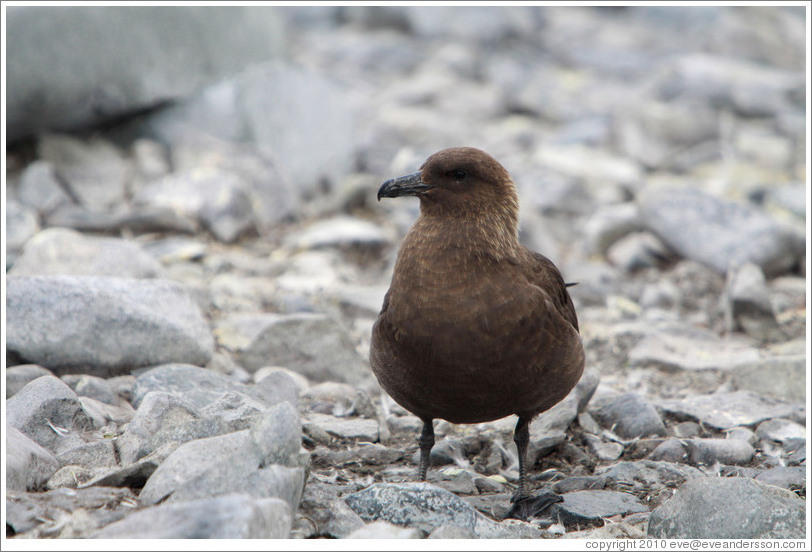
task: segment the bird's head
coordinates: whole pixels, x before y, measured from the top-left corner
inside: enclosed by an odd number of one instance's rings
[[[378,199],[405,196],[418,196],[421,202],[421,213],[429,216],[436,215],[458,219],[497,219],[511,227],[514,233],[518,223],[518,200],[515,186],[507,170],[491,156],[479,149],[468,147],[443,149],[429,157],[417,172],[387,181],[380,188],[377,195]]]

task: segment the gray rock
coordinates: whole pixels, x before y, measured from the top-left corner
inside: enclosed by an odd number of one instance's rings
[[[807,431],[805,427],[789,420],[781,419],[769,419],[760,423],[756,429],[756,436],[763,441],[774,442],[784,446],[790,445],[794,441],[802,440],[806,438]]]
[[[668,399],[661,401],[660,406],[664,411],[684,417],[691,417],[707,425],[720,429],[728,429],[742,425],[753,425],[770,418],[791,417],[801,406],[758,395],[749,391],[736,391],[734,392],[721,392],[709,395],[702,395],[692,396],[685,399]]]
[[[176,171],[190,174],[204,166],[222,174],[235,175],[239,180],[241,187],[250,198],[253,217],[261,229],[269,229],[279,223],[295,217],[299,212],[299,191],[288,174],[283,161],[271,153],[264,153],[254,146],[232,142],[204,135],[184,136],[181,141],[174,142],[172,149],[172,163]]]
[[[592,403],[590,413],[605,427],[610,429],[623,438],[630,439],[655,435],[665,435],[665,427],[657,411],[645,398],[633,393],[629,393],[614,397],[606,397]]]
[[[442,525],[438,527],[427,536],[428,539],[473,539],[477,537],[472,530],[464,527],[453,525]]]
[[[311,413],[306,416],[304,422],[304,431],[310,431],[310,426],[316,426],[328,434],[343,439],[357,439],[369,442],[375,442],[379,440],[379,423],[375,420],[360,418],[341,418],[325,414]]]
[[[26,385],[32,381],[43,376],[53,376],[52,372],[36,364],[25,364],[21,365],[13,366],[5,368],[6,392],[7,399],[14,395]]]
[[[649,168],[660,168],[676,170],[685,170],[708,158],[719,156],[718,146],[712,147],[708,153],[701,151],[703,145],[715,146],[714,141],[719,134],[718,116],[710,107],[702,105],[691,105],[675,102],[643,101],[630,103],[622,112],[622,116],[616,118],[615,131],[620,151]],[[694,156],[686,155],[690,151]]]
[[[392,241],[392,237],[379,225],[356,218],[345,216],[340,216],[319,221],[307,227],[302,231],[292,235],[288,243],[289,247],[301,249],[316,249],[328,247],[352,247],[361,248],[380,247]]]
[[[200,409],[202,417],[216,423],[216,425],[225,428],[221,433],[232,432],[247,429],[260,419],[268,406],[285,401],[265,401],[261,402],[246,395],[234,392],[226,392],[212,402]],[[295,407],[295,400],[287,403]]]
[[[475,473],[470,470],[463,469],[453,466],[448,466],[440,469],[433,470],[429,476],[430,481],[440,487],[450,491],[458,495],[473,495],[478,494],[479,490],[476,484],[476,479],[481,479]]]
[[[606,481],[604,477],[598,476],[574,476],[563,479],[552,484],[551,489],[558,494],[564,494],[577,491],[590,490],[600,490],[604,488]]]
[[[270,539],[289,538],[292,520],[287,503],[277,498],[257,498],[242,494],[229,495],[158,505],[138,511],[119,521],[110,524],[92,534],[91,538],[104,539],[139,538],[162,539],[178,538],[187,539],[244,539],[253,538]]]
[[[397,525],[420,530],[429,533],[442,525],[461,527],[465,530],[471,531],[479,538],[517,538],[524,528],[516,528],[491,521],[453,493],[426,483],[407,483],[403,484],[379,483],[345,497],[346,503],[365,521],[370,522],[381,520]],[[538,529],[529,529],[529,533],[535,533],[536,538],[541,535]]]
[[[718,109],[731,109],[745,116],[769,116],[788,109],[792,97],[803,84],[803,73],[786,71],[726,56],[717,56],[700,53],[692,53],[673,58],[663,71],[656,76],[652,85],[657,95],[664,100],[680,97],[711,105]]]
[[[207,324],[189,292],[177,283],[165,280],[148,280],[63,276],[34,276],[30,277],[8,277],[7,282],[7,347],[23,358],[50,368],[57,374],[78,371],[103,377],[125,373],[134,368],[172,362],[206,363],[211,357],[214,344]],[[64,324],[65,319],[73,320],[71,324]]]
[[[375,521],[364,526],[354,531],[345,537],[349,539],[416,539],[422,537],[422,532],[418,530],[400,527],[384,521]]]
[[[655,236],[648,232],[632,232],[620,238],[609,247],[606,252],[606,258],[612,265],[627,272],[632,272],[643,269],[659,267],[672,256],[667,247]]]
[[[753,431],[746,427],[736,427],[725,431],[726,437],[729,439],[741,440],[747,442],[754,447],[758,439]]]
[[[93,469],[77,465],[64,465],[48,479],[46,486],[47,490],[54,490],[60,488],[77,488],[90,481],[96,476],[98,469]]]
[[[370,378],[371,374],[346,331],[337,323],[326,315],[302,313],[287,315],[272,314],[239,316],[225,319],[216,325],[215,334],[220,345],[232,351],[239,364],[249,370],[254,371],[270,364],[290,368],[317,382],[332,381],[355,384]]]
[[[215,436],[228,431],[225,425],[203,417],[194,406],[180,397],[169,393],[157,392],[150,392],[143,397],[131,422],[117,440],[118,454],[123,465],[129,465],[154,452],[167,443],[172,442],[180,444],[196,439]]]
[[[685,422],[681,422],[669,428],[669,433],[678,438],[687,438],[700,436],[702,432],[702,427],[695,422],[687,421]]]
[[[141,233],[154,232],[164,232],[192,234],[199,229],[194,222],[178,215],[169,208],[145,206],[133,208],[111,213],[93,211],[71,204],[59,207],[45,217],[48,226],[70,228],[85,232],[113,232],[129,231]]]
[[[631,492],[639,496],[649,496],[653,505],[659,504],[665,498],[670,498],[674,488],[678,487],[690,478],[703,477],[703,473],[696,468],[690,466],[668,462],[647,460],[632,461],[622,461],[610,466],[599,466],[594,473],[605,478],[607,488],[622,491]]]
[[[6,521],[8,533],[35,538],[54,537],[83,538],[99,527],[118,520],[132,513],[132,508],[138,505],[138,500],[131,490],[105,487],[78,488],[60,488],[44,492],[31,493],[17,492],[9,490],[6,501]],[[81,510],[84,514],[78,518],[73,515]]]
[[[256,386],[243,384],[227,376],[208,369],[186,364],[165,364],[143,372],[136,378],[132,393],[132,404],[138,408],[148,393],[155,391],[172,394],[191,404],[194,408],[202,410],[221,400],[231,402],[230,398],[223,399],[224,394],[233,394],[245,396],[267,407],[284,399]],[[218,413],[213,411],[209,414],[227,419],[231,416],[224,412]]]
[[[27,242],[23,251],[8,274],[18,276],[47,275],[107,276],[127,278],[158,278],[166,275],[163,267],[150,255],[141,249],[136,243],[118,238],[87,236],[66,228],[49,228],[38,233]]]
[[[102,468],[118,467],[116,448],[113,439],[102,439],[94,442],[90,442],[63,452],[56,456],[59,461],[61,466],[72,465],[77,465],[86,468]]]
[[[606,462],[612,462],[618,459],[624,452],[624,447],[622,444],[612,441],[606,441],[594,435],[587,434],[583,436],[588,449],[593,454],[601,461]]]
[[[629,364],[634,367],[655,367],[671,371],[682,370],[729,370],[741,364],[758,360],[759,356],[758,350],[736,341],[721,339],[711,332],[695,328],[676,327],[657,331],[645,336],[630,349],[628,355]]]
[[[746,263],[737,267],[731,267],[728,273],[725,293],[722,303],[727,331],[742,331],[758,339],[780,339],[784,337],[783,333],[776,319],[770,299],[765,277],[760,268],[753,263]]]
[[[584,228],[585,237],[590,253],[605,254],[609,247],[614,243],[625,236],[640,229],[641,225],[637,206],[634,202],[602,206],[595,210],[586,222]]]
[[[255,389],[259,392],[263,403],[269,406],[281,402],[287,402],[293,406],[298,407],[298,397],[300,385],[307,385],[306,379],[294,372],[283,369],[275,369],[264,373],[263,377],[256,379]]]
[[[563,502],[554,503],[550,509],[550,515],[567,525],[594,524],[602,524],[604,518],[620,515],[648,512],[648,508],[640,502],[638,498],[629,493],[605,490],[583,490],[569,493],[563,495]]]
[[[151,454],[123,467],[103,471],[100,475],[96,475],[90,480],[83,484],[82,487],[98,486],[107,487],[125,487],[137,489],[141,489],[149,478],[166,458],[180,446],[175,442],[168,442]]]
[[[148,117],[139,133],[169,143],[176,143],[190,136],[202,134],[251,143],[272,159],[278,159],[292,178],[300,195],[309,196],[316,194],[320,180],[330,181],[346,173],[350,168],[354,138],[353,113],[345,99],[343,89],[315,72],[283,63],[266,63],[253,65],[232,79],[225,80],[204,90],[185,102],[165,108]]]
[[[567,397],[550,409],[535,417],[529,426],[529,441],[527,457],[528,466],[533,466],[542,457],[550,452],[566,439],[566,432],[569,426],[576,418],[578,414],[579,401],[576,389],[573,389]]]
[[[790,490],[802,489],[806,489],[806,469],[802,466],[780,466],[763,471],[756,476],[755,480],[761,483],[777,486]]]
[[[750,262],[758,266],[769,276],[779,275],[794,266],[802,254],[804,240],[762,212],[750,206],[722,200],[696,189],[686,188],[646,191],[639,199],[640,211],[644,225],[672,249],[683,257],[702,263],[725,275],[731,266]]]
[[[25,243],[41,229],[35,212],[9,196],[5,204],[6,212],[6,253],[7,251],[6,269],[12,266]]]
[[[579,413],[585,411],[587,406],[598,386],[600,382],[600,372],[596,369],[592,367],[588,367],[584,371],[579,381],[576,385],[573,391],[578,399],[578,409]]]
[[[219,170],[205,167],[183,173],[174,173],[144,187],[133,200],[134,205],[143,207],[171,209],[180,216],[196,222],[210,231],[219,240],[230,244],[247,232],[255,230],[256,226],[251,196],[247,186],[237,175]]]
[[[282,42],[279,19],[275,11],[261,8],[218,9],[212,10],[171,8],[138,10],[95,7],[64,7],[54,11],[35,7],[16,9],[8,14],[8,46],[15,54],[8,59],[8,81],[14,84],[8,88],[8,139],[13,142],[46,129],[73,129],[91,126],[185,96],[202,86],[233,73],[234,68],[278,56]],[[164,55],[167,49],[189,52],[182,67]],[[133,50],[143,53],[138,60],[130,60]],[[217,49],[204,47],[218,43]]]
[[[455,465],[461,467],[469,467],[470,464],[466,458],[465,451],[465,443],[460,439],[450,437],[441,440],[434,445],[430,453],[430,465],[434,467],[448,465]],[[420,452],[418,448],[412,457],[412,461],[416,464],[419,464]]]
[[[276,464],[266,465],[265,458],[270,451],[261,451],[250,435],[250,429],[219,436],[191,441],[183,444],[168,457],[148,479],[140,495],[140,500],[146,504],[156,504],[164,501],[179,502],[231,493],[246,493],[259,498],[277,497],[286,501],[293,512],[298,507],[305,481],[305,470],[300,467],[288,467]]]
[[[56,454],[85,443],[81,435],[93,428],[93,423],[83,409],[76,394],[58,378],[51,376],[43,376],[31,382],[6,402],[6,423],[16,428],[43,447]]]
[[[122,402],[120,406],[108,404],[89,397],[81,396],[79,400],[82,407],[93,422],[94,426],[99,429],[105,430],[109,430],[111,424],[117,426],[129,422],[135,413],[135,410],[126,402]]]
[[[755,455],[755,450],[747,441],[732,439],[726,439],[706,438],[704,439],[688,439],[684,440],[688,453],[688,459],[691,464],[696,465],[712,466],[718,463],[724,464],[741,465],[749,463]]]
[[[65,374],[60,379],[64,382],[80,396],[88,397],[112,405],[118,405],[119,399],[117,392],[107,380],[94,376],[83,374]]]
[[[280,402],[270,407],[250,428],[250,436],[260,452],[260,469],[271,464],[296,465],[302,441],[302,430],[298,410],[286,402]]]
[[[72,202],[57,179],[52,163],[42,160],[37,160],[27,166],[20,176],[17,188],[17,196],[20,202],[42,214],[48,213],[61,205]]]
[[[6,480],[6,489],[16,491],[33,491],[40,490],[60,466],[59,462],[50,451],[43,448],[16,428],[7,424],[6,429],[6,456],[5,460]]]
[[[736,389],[749,391],[778,399],[794,401],[804,401],[806,397],[806,389],[797,383],[806,377],[806,357],[803,353],[799,355],[786,355],[756,359],[737,365],[732,375],[732,382]]]
[[[806,531],[805,503],[792,492],[744,478],[722,478],[709,477],[691,479],[681,486],[672,498],[654,510],[649,521],[648,538],[721,538],[740,539],[763,538],[803,538]]]
[[[648,459],[655,461],[659,461],[679,463],[686,463],[688,460],[688,449],[685,443],[679,439],[672,438],[665,440],[661,443],[649,454]]]
[[[101,137],[94,137],[88,140],[84,140],[67,135],[45,134],[38,139],[37,152],[41,158],[51,163],[59,177],[64,183],[71,197],[76,199],[80,205],[91,211],[101,211],[112,210],[125,202],[127,185],[132,171],[131,163],[115,145]]]

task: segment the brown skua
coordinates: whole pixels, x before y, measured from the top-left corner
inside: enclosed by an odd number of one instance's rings
[[[562,275],[549,259],[522,246],[518,239],[518,199],[515,186],[508,172],[492,157],[476,148],[451,148],[432,154],[416,173],[386,181],[378,192],[378,199],[417,195],[420,201],[420,215],[400,246],[389,290],[371,334],[370,364],[382,388],[398,403],[424,421],[420,439],[420,480],[425,480],[434,439],[433,420],[440,418],[456,424],[492,421],[515,413],[519,418],[513,435],[519,454],[518,498],[527,495],[526,453],[529,440],[528,427],[533,417],[560,402],[578,382],[584,367],[584,355],[576,313]]]

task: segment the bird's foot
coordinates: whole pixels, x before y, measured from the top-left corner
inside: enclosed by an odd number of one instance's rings
[[[548,509],[555,503],[563,501],[563,497],[547,489],[543,489],[535,494],[530,494],[524,491],[515,493],[511,499],[512,506],[506,517],[526,521],[531,518],[544,516]]]

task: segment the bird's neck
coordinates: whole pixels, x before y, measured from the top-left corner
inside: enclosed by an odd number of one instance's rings
[[[506,258],[515,257],[519,248],[517,217],[512,213],[492,209],[481,213],[461,213],[456,216],[423,211],[407,237],[408,246],[435,252],[438,256],[443,255],[463,255],[498,261]]]

